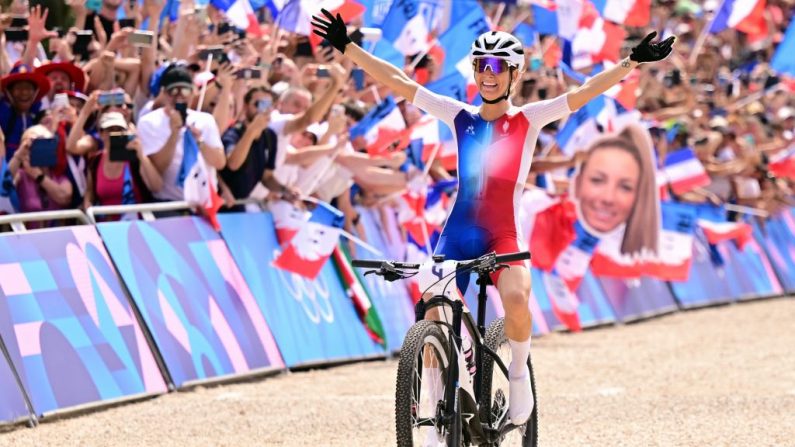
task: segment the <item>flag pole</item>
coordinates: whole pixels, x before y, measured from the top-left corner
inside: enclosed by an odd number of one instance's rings
[[[201,111],[203,106],[203,102],[205,98],[207,87],[210,81],[205,81],[202,86],[200,94],[199,103],[198,101],[197,111]],[[205,68],[205,73],[211,72],[210,68],[212,63],[213,57],[213,53],[209,51],[207,60],[207,64]]]
[[[689,57],[688,62],[691,67],[695,65],[696,60],[701,51],[701,50],[712,27],[720,11],[722,10],[726,0],[721,0],[719,5],[714,12],[712,16],[700,33],[694,46]]]
[[[740,213],[752,215],[765,218],[770,216],[767,211],[757,208],[750,207],[746,206],[731,204],[723,204],[726,210],[732,211]]]

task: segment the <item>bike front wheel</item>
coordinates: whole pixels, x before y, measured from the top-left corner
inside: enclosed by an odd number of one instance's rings
[[[449,344],[444,333],[436,323],[429,321],[419,321],[411,327],[405,338],[401,349],[396,384],[396,405],[395,410],[397,443],[398,447],[414,447],[428,445],[443,444],[450,441],[451,437],[455,438],[450,427],[445,427],[441,421],[442,411],[445,406],[446,379],[449,366]]]
[[[483,353],[483,379],[480,399],[481,421],[491,421],[492,427],[498,428],[504,426],[508,418],[509,381],[507,376],[489,355]],[[509,432],[496,445],[509,446],[537,447],[538,441],[538,397],[536,389],[531,357],[528,357],[528,366],[530,374],[531,387],[535,402],[533,410],[525,425]],[[511,356],[511,350],[504,332],[504,318],[499,318],[491,323],[487,329],[484,344],[496,353],[506,367],[510,364]]]

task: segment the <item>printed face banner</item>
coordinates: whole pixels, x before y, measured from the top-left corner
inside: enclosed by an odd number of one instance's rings
[[[94,227],[82,226],[71,228],[0,236],[0,332],[35,410],[39,414],[83,404],[149,393],[166,392],[166,386],[158,366],[121,286],[112,264]]]
[[[571,196],[574,201],[578,224],[590,235],[598,240],[590,265],[595,275],[622,278],[637,278],[644,274],[667,280],[684,279],[688,276],[692,231],[692,220],[679,214],[675,205],[661,207],[653,147],[648,130],[638,124],[629,124],[616,134],[609,134],[592,141],[587,150],[587,156],[571,180]]]
[[[262,369],[283,367],[281,356],[260,307],[237,267],[224,241],[203,220],[193,217],[180,217],[147,222],[142,221],[105,223],[98,225],[99,231],[152,335],[175,385],[179,387],[188,382]]]
[[[388,282],[381,277],[374,275],[364,276],[364,269],[355,269],[360,279],[365,286],[372,302],[381,318],[382,323],[386,332],[387,349],[394,352],[400,350],[405,335],[415,319],[413,303],[407,289],[408,283],[404,281]],[[378,211],[358,206],[357,210],[361,217],[360,221],[365,234],[360,235],[366,242],[383,253],[378,255],[358,246],[356,248],[355,259],[390,259],[388,245],[381,227],[389,224],[389,222],[380,222]]]
[[[320,274],[313,280],[272,267],[271,262],[278,255],[279,249],[272,217],[269,213],[231,213],[218,215],[223,231],[223,236],[257,303],[262,310],[280,348],[287,366],[360,358],[383,354],[383,350],[369,338],[355,312],[352,303],[345,293],[332,263],[327,263],[321,270]],[[384,321],[390,316],[384,315]]]
[[[10,366],[0,352],[0,423],[7,422],[12,422],[29,415],[23,396],[14,377]]]

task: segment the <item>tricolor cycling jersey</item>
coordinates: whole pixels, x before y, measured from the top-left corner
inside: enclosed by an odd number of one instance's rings
[[[490,251],[504,253],[521,251],[518,215],[518,206],[531,165],[533,153],[540,130],[546,125],[565,116],[571,112],[565,95],[519,107],[512,106],[507,113],[494,121],[486,121],[479,114],[479,108],[433,93],[420,86],[415,95],[413,104],[447,124],[453,132],[457,147],[459,188],[456,200],[435,250],[435,254],[444,254],[446,259],[458,260],[475,258]],[[468,278],[458,277],[458,286],[464,292]],[[497,276],[492,279],[497,284]]]

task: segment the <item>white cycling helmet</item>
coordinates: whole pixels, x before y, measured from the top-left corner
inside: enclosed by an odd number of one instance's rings
[[[519,71],[523,70],[525,63],[525,57],[522,43],[514,35],[501,31],[489,31],[480,35],[472,44],[469,55],[470,63],[473,63],[475,59],[483,57],[495,57],[507,61],[509,65],[517,67]]]

